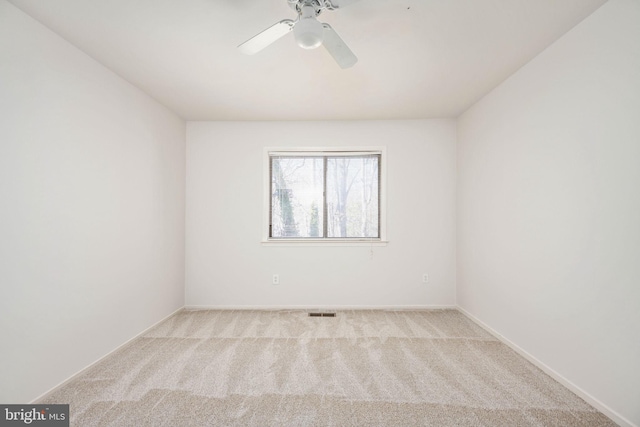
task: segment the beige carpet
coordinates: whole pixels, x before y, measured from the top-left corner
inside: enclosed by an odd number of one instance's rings
[[[610,420],[455,310],[430,311],[339,311],[336,318],[312,318],[302,311],[182,311],[90,369],[48,397],[43,403],[70,403],[72,426],[506,426],[614,426]]]

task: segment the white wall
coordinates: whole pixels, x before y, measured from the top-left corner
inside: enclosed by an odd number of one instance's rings
[[[317,122],[189,122],[187,128],[186,304],[190,306],[260,307],[411,306],[453,306],[455,302],[455,123],[451,120],[419,121]],[[382,247],[367,247],[267,247],[261,245],[263,211],[263,148],[289,146],[364,146],[387,146],[388,246]],[[430,284],[422,284],[422,272],[430,273]],[[280,285],[271,285],[271,276],[280,274]]]
[[[184,299],[184,187],[185,125],[184,121],[5,1],[0,0],[0,321],[0,403],[27,403],[183,305]]]
[[[640,202],[640,3],[636,0],[611,0],[460,117],[458,131],[458,259],[457,304],[612,411],[616,413],[618,422],[640,423]]]

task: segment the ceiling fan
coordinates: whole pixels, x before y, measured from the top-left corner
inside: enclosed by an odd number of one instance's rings
[[[297,44],[301,47],[307,49],[313,49],[323,45],[342,69],[350,68],[357,62],[357,58],[329,24],[320,22],[315,18],[324,10],[336,10],[347,6],[359,0],[287,0],[289,6],[298,13],[298,17],[295,21],[290,19],[284,19],[239,45],[237,49],[246,54],[255,54],[291,31],[293,31]]]

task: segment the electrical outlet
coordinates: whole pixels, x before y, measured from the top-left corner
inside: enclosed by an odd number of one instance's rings
[[[279,276],[278,274],[274,274],[272,277],[272,283],[273,285],[277,285],[281,282],[279,280]]]
[[[422,277],[422,282],[425,283],[429,283],[429,275],[426,273],[424,273]]]

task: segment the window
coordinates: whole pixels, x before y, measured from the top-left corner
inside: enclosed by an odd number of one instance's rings
[[[268,193],[265,198],[268,214],[266,235],[267,241],[367,241],[382,240],[384,230],[383,223],[383,149],[369,150],[273,149],[266,150],[268,166]]]

